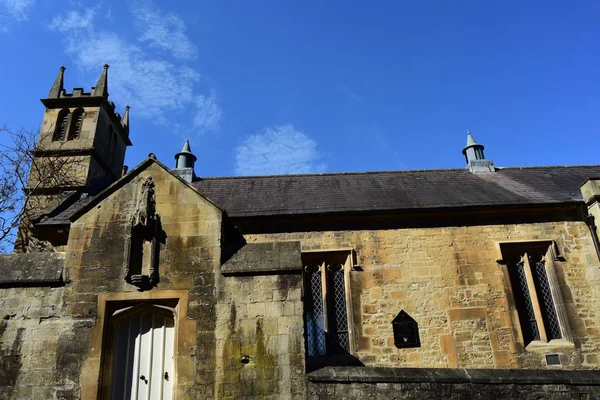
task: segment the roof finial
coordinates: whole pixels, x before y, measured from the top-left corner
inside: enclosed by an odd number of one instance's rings
[[[107,98],[108,98],[108,79],[107,75],[109,66],[108,64],[104,64],[103,70],[93,91],[92,96],[101,96]]]
[[[62,65],[56,79],[51,88],[49,94],[48,98],[59,98],[62,91],[63,91],[64,79],[64,72],[66,68]]]

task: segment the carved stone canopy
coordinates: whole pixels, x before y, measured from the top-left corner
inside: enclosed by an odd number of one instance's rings
[[[156,211],[155,182],[151,176],[147,176],[143,181],[139,190],[137,200],[131,216],[131,229],[126,243],[127,261],[125,281],[136,286],[140,291],[149,290],[158,284],[159,280],[158,266],[159,264],[160,244],[165,242],[165,236],[162,230],[160,215]]]
[[[142,183],[141,193],[138,198],[137,203],[132,216],[132,227],[141,226],[148,226],[150,222],[158,216],[155,209],[155,183],[152,176],[147,176]]]

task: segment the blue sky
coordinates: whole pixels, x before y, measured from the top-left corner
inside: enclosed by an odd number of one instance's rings
[[[486,149],[486,156],[500,166],[598,164],[600,128],[600,2],[594,1],[345,1],[245,1],[213,0],[181,2],[137,1],[99,1],[0,0],[0,121],[0,125],[37,129],[44,109],[38,99],[46,96],[61,64],[67,66],[65,87],[93,87],[104,63],[109,63],[109,91],[119,110],[131,104],[131,146],[125,162],[133,168],[151,152],[168,165],[174,165],[173,157],[188,136],[198,159],[195,172],[200,176],[451,168],[464,167],[463,149],[467,128]]]

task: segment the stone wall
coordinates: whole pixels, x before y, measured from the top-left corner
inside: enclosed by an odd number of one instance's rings
[[[597,397],[600,341],[598,299],[600,295],[600,268],[586,224],[576,221],[454,227],[319,231],[247,235],[237,239],[223,212],[156,162],[148,161],[121,180],[107,196],[92,203],[72,225],[65,253],[24,254],[0,259],[0,398],[89,399],[103,392],[108,325],[113,311],[125,306],[143,303],[176,307],[175,393],[179,398],[417,398],[470,398],[492,394],[499,398],[593,398]],[[349,279],[355,355],[364,366],[353,370],[324,368],[307,374],[305,366],[301,251],[355,250],[356,259]],[[553,262],[573,339],[525,349],[509,281],[499,242],[554,240],[559,253]],[[143,291],[126,281],[128,236],[131,232],[132,218],[139,208],[142,185],[150,175],[155,185],[155,208],[161,219],[157,267],[159,279],[152,288]],[[401,349],[395,348],[391,322],[402,308],[419,323],[420,347]],[[560,366],[546,366],[545,354],[559,354]]]
[[[600,399],[600,374],[595,371],[561,371],[468,369],[398,369],[376,368],[328,367],[308,375],[307,399],[433,399],[524,399],[537,400],[542,399],[565,400]]]
[[[301,296],[302,281],[299,242],[248,244],[238,251],[221,269],[225,276],[220,278],[217,312],[217,384],[215,398],[270,397],[280,399],[304,396],[304,368],[303,307]]]
[[[78,383],[81,363],[78,357],[86,351],[89,337],[85,334],[95,322],[89,318],[74,319],[65,313],[63,299],[64,287],[15,287],[0,289],[0,399],[50,399],[54,398],[73,399],[79,398],[79,390]]]
[[[597,355],[600,345],[600,312],[597,301],[600,281],[600,267],[586,224],[570,222],[472,226],[460,227],[330,231],[268,234],[245,234],[248,242],[299,241],[303,251],[355,248],[359,267],[351,273],[351,292],[359,359],[367,366],[454,368],[546,368],[545,353],[559,354],[564,368],[600,368]],[[565,259],[554,263],[575,343],[558,343],[538,349],[525,349],[507,275],[507,266],[497,262],[501,257],[498,242],[531,241],[542,239],[554,240]],[[421,347],[401,350],[394,347],[391,321],[402,308],[419,323]]]

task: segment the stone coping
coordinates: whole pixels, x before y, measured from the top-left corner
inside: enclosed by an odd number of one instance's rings
[[[370,367],[324,367],[324,368],[308,373],[307,377],[309,381],[317,383],[321,382],[354,383],[443,383],[502,384],[564,384],[587,385],[600,385],[600,370],[572,370],[492,369],[455,369],[433,368],[392,368]]]
[[[245,245],[224,264],[220,267],[222,275],[253,275],[283,273],[300,273],[302,269],[300,242],[296,241],[284,242],[250,243]]]
[[[21,253],[4,255],[0,256],[0,287],[20,287],[43,286],[60,286],[64,285],[64,280],[63,271],[64,267],[65,253],[59,252],[42,252],[38,253]]]

